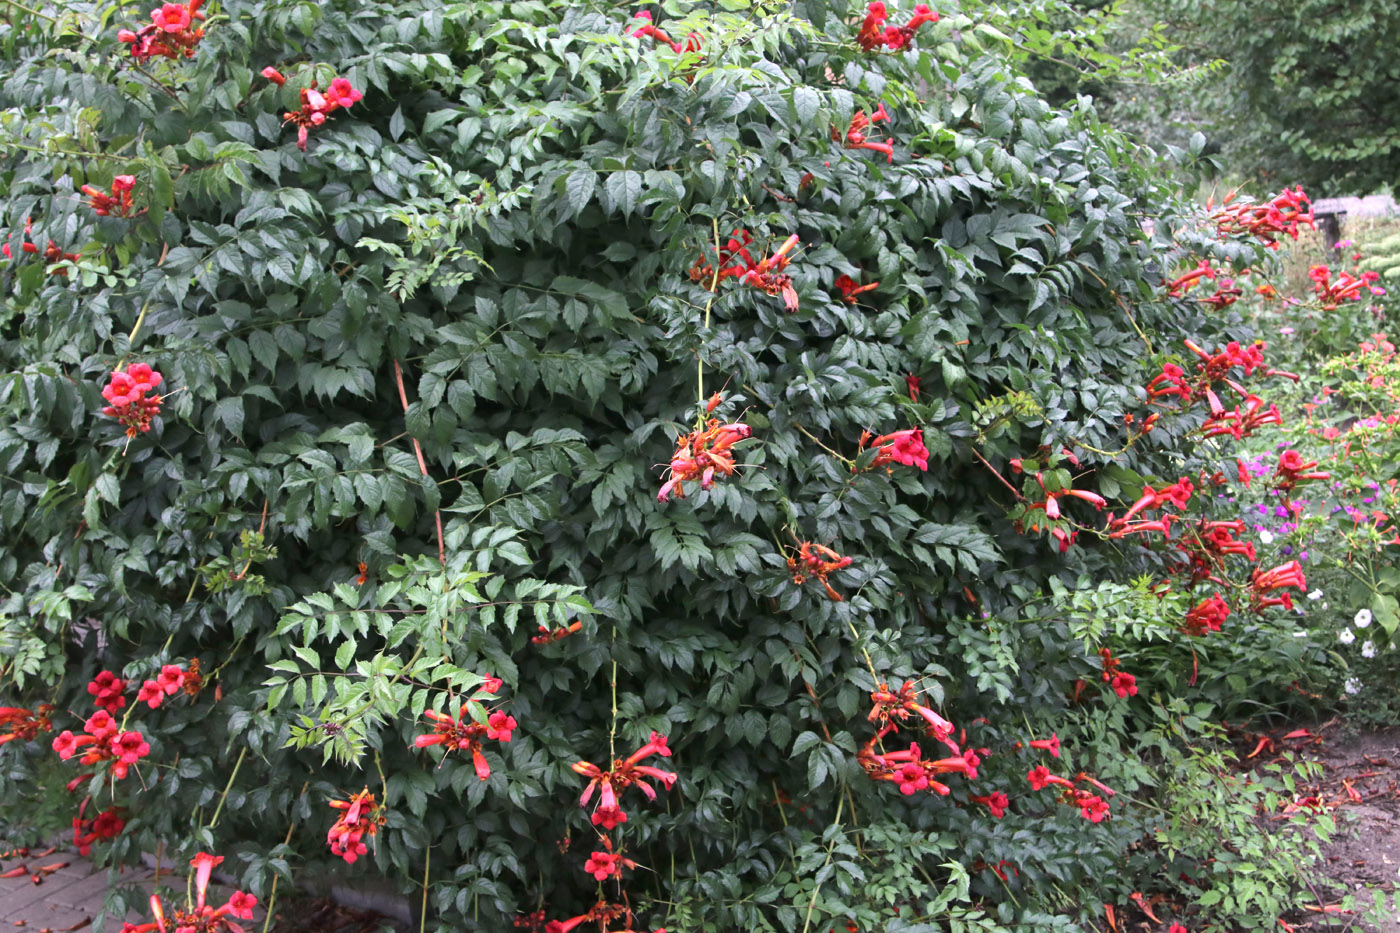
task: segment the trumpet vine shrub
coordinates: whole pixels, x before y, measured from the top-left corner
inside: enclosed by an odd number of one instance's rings
[[[72,778],[62,818],[98,859],[127,863],[160,846],[177,859],[217,850],[247,899],[187,908],[220,929],[306,870],[381,876],[427,902],[439,929],[904,930],[1074,921],[1082,909],[1208,876],[1220,837],[1169,850],[1154,845],[1159,774],[1186,767],[1178,718],[1191,699],[1192,646],[1271,636],[1233,624],[1302,580],[1286,567],[1252,577],[1233,530],[1189,494],[1223,470],[1203,426],[1261,428],[1266,366],[1222,306],[1163,288],[1181,266],[1252,262],[1264,235],[1183,214],[1161,164],[1099,123],[1089,102],[1052,110],[1014,70],[999,32],[958,8],[833,2],[619,5],[230,1],[164,5],[140,32],[113,29],[109,4],[71,2],[56,20],[11,8],[0,87],[3,195],[0,568],[6,799],[28,799],[36,773]]]

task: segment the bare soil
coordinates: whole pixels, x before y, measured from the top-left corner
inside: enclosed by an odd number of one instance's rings
[[[1400,933],[1400,915],[1392,909],[1374,923],[1365,918],[1371,903],[1370,888],[1384,893],[1384,903],[1392,904],[1400,877],[1400,728],[1359,732],[1334,719],[1327,723],[1269,736],[1270,743],[1256,761],[1289,750],[1322,766],[1322,775],[1305,787],[1299,786],[1296,804],[1310,809],[1325,808],[1337,822],[1337,831],[1322,848],[1323,860],[1318,877],[1311,883],[1314,895],[1326,905],[1326,913],[1303,914],[1294,925],[1297,930],[1369,931],[1373,933]],[[1356,896],[1356,909],[1345,909],[1342,901],[1347,894]]]

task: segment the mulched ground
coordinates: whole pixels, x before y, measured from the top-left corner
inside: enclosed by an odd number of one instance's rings
[[[389,930],[398,933],[404,929],[392,921],[371,911],[343,907],[327,899],[298,899],[286,907],[278,906],[271,933],[382,933]]]
[[[1360,919],[1369,901],[1368,886],[1385,892],[1385,903],[1391,903],[1400,877],[1400,728],[1360,732],[1336,719],[1317,725],[1259,733],[1235,733],[1241,755],[1250,765],[1273,759],[1286,749],[1323,766],[1322,776],[1299,789],[1296,798],[1286,809],[1312,810],[1327,809],[1335,819],[1339,830],[1323,848],[1324,859],[1320,875],[1311,882],[1316,896],[1326,904],[1326,912],[1301,915],[1294,924],[1297,930],[1369,931],[1373,933],[1400,933],[1400,917],[1391,910],[1390,918],[1373,925]],[[1339,906],[1344,894],[1354,894],[1363,910],[1347,911]]]

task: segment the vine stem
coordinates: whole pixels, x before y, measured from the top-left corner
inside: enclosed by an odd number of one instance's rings
[[[246,754],[247,748],[245,745],[240,751],[240,753],[223,792],[220,797],[219,802],[208,826],[211,831],[214,828],[220,816],[222,809]]]
[[[46,20],[50,23],[55,25],[59,22],[58,18],[23,5],[13,0],[2,0],[6,5],[39,18]]]
[[[431,845],[425,848],[425,862],[423,890],[420,912],[420,933],[425,933],[426,925],[426,916],[429,886],[429,875],[431,855]]]
[[[609,738],[610,746],[610,761],[616,761],[615,740],[618,708],[617,699],[617,677],[618,665],[615,658],[612,662],[611,687],[611,721]]]
[[[710,327],[711,313],[712,306],[717,295],[721,264],[720,253],[719,231],[717,218],[712,218],[712,227],[715,251],[715,262],[709,287],[710,295],[705,304],[703,322],[703,331],[707,334]],[[698,423],[703,426],[705,415],[704,407],[706,400],[704,392],[704,380],[703,357],[697,351],[697,397],[702,409],[697,416]]]
[[[277,891],[277,887],[280,876],[274,873],[267,903],[265,921],[261,933],[268,933],[274,914],[274,908]],[[290,822],[283,844],[284,848],[289,845],[296,824],[295,817]],[[304,783],[302,790],[299,794],[299,798],[304,796],[309,786],[309,781]]]
[[[406,416],[409,407],[400,362],[395,358],[394,363],[394,371],[398,394]],[[440,565],[445,568],[446,562],[441,510],[437,508],[435,515],[436,533]],[[422,477],[426,480],[429,476],[421,446],[417,438],[410,435]]]
[[[816,900],[819,894],[821,885],[819,883],[814,889],[805,915],[802,933],[808,933]],[[839,825],[843,809],[846,802],[845,797],[840,797],[838,801],[838,806],[834,822]],[[823,868],[830,864],[835,840],[828,848]]]
[[[1013,495],[1018,500],[1023,500],[1024,496],[1011,484],[974,448],[969,448],[974,456],[986,467],[988,471],[1002,483]]]

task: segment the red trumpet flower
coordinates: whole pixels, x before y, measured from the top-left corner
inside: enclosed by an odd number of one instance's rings
[[[828,580],[829,574],[851,565],[853,559],[838,554],[830,548],[805,541],[800,543],[797,555],[787,557],[787,565],[793,576],[793,582],[801,587],[809,576],[821,582],[829,597],[834,601],[843,601],[842,595],[833,589]]]
[[[702,489],[710,489],[716,474],[724,476],[732,475],[736,468],[732,449],[735,444],[752,436],[752,429],[745,423],[724,423],[712,417],[704,427],[678,437],[676,450],[669,465],[670,477],[662,486],[657,496],[658,502],[667,502],[673,491],[677,498],[685,498],[684,482],[698,480]]]
[[[586,807],[596,791],[599,799],[591,818],[593,823],[608,831],[627,820],[627,816],[618,803],[618,794],[627,787],[635,785],[651,800],[656,799],[656,791],[646,780],[657,780],[667,791],[673,787],[679,775],[639,763],[654,754],[666,757],[672,756],[666,737],[653,731],[648,742],[627,758],[615,760],[611,769],[604,771],[590,762],[580,761],[571,766],[573,771],[590,779],[580,799],[580,807]]]

